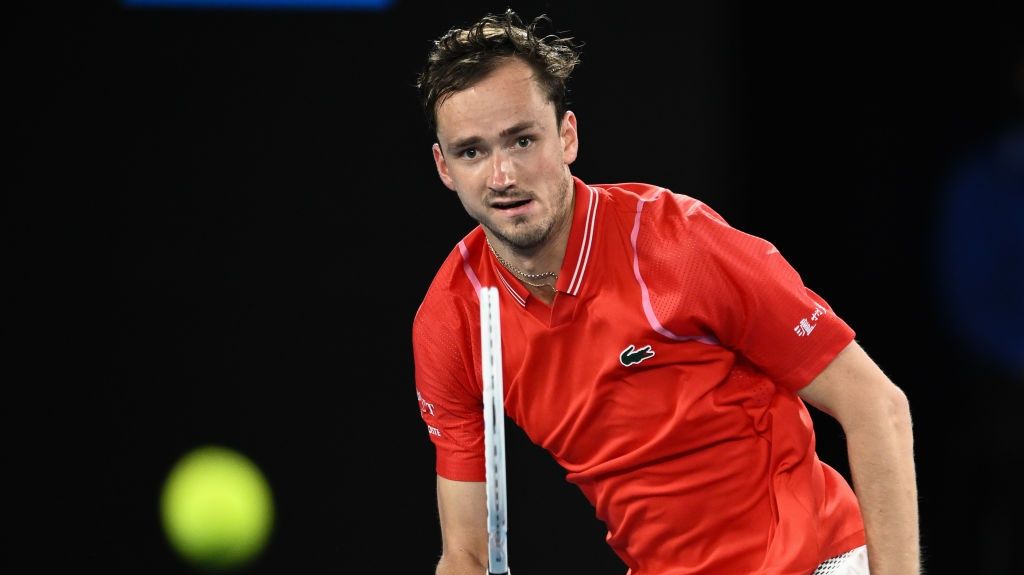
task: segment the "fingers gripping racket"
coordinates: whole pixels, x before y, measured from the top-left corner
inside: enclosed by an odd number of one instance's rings
[[[507,508],[503,390],[500,317],[497,287],[484,287],[480,290],[482,346],[482,364],[485,435],[486,494],[488,507],[488,574],[493,575],[504,575],[509,573],[507,557]]]

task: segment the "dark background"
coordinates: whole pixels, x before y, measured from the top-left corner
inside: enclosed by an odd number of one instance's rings
[[[411,361],[410,322],[435,268],[473,224],[435,173],[413,83],[432,38],[506,4],[399,2],[384,12],[124,9],[115,3],[17,8],[4,25],[9,137],[7,193],[10,394],[4,404],[12,501],[28,508],[4,561],[50,564],[58,555],[100,572],[191,573],[165,542],[158,517],[159,488],[175,460],[194,446],[217,442],[245,453],[263,469],[274,491],[278,519],[267,549],[245,572],[430,572],[440,549],[434,494],[433,451],[417,411]],[[1015,421],[1024,370],[969,342],[941,288],[944,195],[958,160],[1015,125],[1022,112],[1021,21],[1009,3],[955,3],[947,8],[871,7],[861,3],[790,5],[707,1],[672,6],[642,1],[602,7],[586,2],[519,2],[511,6],[528,18],[543,12],[583,42],[583,60],[569,88],[582,142],[574,173],[589,182],[647,181],[705,200],[736,226],[771,240],[815,289],[855,328],[864,347],[909,395],[915,418],[923,545],[929,573],[1010,573],[1011,510],[1021,499],[1008,468],[1020,461],[1022,437]],[[624,573],[590,508],[547,457],[509,427],[510,560],[518,573]],[[815,412],[822,458],[847,474],[842,436],[833,421]],[[1006,252],[1007,266],[1021,266],[1020,254]]]

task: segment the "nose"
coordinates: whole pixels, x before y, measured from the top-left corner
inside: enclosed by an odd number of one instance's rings
[[[502,151],[498,151],[493,155],[492,164],[492,171],[489,187],[496,191],[503,191],[515,185],[515,172],[512,158],[507,154]]]

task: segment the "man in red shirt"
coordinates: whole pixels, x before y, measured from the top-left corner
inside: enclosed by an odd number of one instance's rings
[[[571,41],[537,32],[541,18],[527,25],[512,11],[488,16],[466,30],[452,29],[438,41],[419,80],[427,116],[438,137],[432,151],[440,178],[480,224],[456,246],[438,271],[417,313],[413,328],[417,397],[435,449],[443,548],[437,574],[480,573],[487,566],[487,542],[480,337],[478,289],[500,286],[506,414],[562,465],[608,527],[607,541],[634,575],[868,573],[909,575],[919,573],[917,501],[910,414],[906,398],[854,341],[854,332],[802,279],[769,242],[734,229],[701,201],[647,183],[588,184],[569,172],[578,150],[577,120],[564,104],[565,84],[579,56]],[[844,428],[854,486],[816,456],[812,423],[804,401],[835,417]]]

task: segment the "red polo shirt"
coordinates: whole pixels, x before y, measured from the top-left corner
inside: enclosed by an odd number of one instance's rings
[[[436,473],[451,480],[485,480],[478,288],[499,286],[506,411],[534,442],[548,450],[590,501],[608,528],[607,541],[636,575],[706,573],[807,575],[823,560],[865,543],[862,521],[853,491],[842,476],[817,458],[810,414],[795,392],[808,383],[854,338],[854,333],[802,279],[769,242],[730,227],[717,213],[696,199],[643,183],[588,186],[574,177],[575,206],[570,236],[551,307],[535,298],[490,253],[479,225],[458,244],[438,271],[415,317],[413,333],[417,395],[429,436],[437,449]]]

